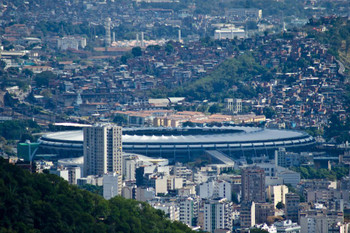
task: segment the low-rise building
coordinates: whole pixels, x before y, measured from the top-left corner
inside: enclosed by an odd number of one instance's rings
[[[301,227],[296,223],[294,223],[290,220],[285,220],[287,221],[282,221],[274,223],[275,227],[276,227],[277,233],[300,233],[301,229]]]
[[[103,175],[103,197],[108,200],[118,195],[121,195],[122,189],[122,176],[116,173],[111,173]]]

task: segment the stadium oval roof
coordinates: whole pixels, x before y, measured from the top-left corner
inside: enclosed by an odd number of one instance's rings
[[[123,128],[123,136],[122,138],[123,146],[130,145],[152,145],[156,144],[163,145],[194,144],[209,144],[236,143],[240,144],[245,143],[255,143],[286,142],[297,140],[301,143],[305,140],[306,142],[315,141],[311,136],[303,132],[289,130],[271,129],[252,127],[246,127],[232,126],[230,127],[204,127],[200,128],[196,127],[192,128],[181,128],[179,133],[179,128]],[[82,147],[83,141],[83,130],[77,130],[75,131],[65,131],[49,133],[41,137],[38,141],[44,146],[49,146],[49,144],[59,146],[65,146]],[[182,134],[181,131],[185,131],[189,129],[197,130],[195,134]],[[235,133],[231,131],[235,129]]]

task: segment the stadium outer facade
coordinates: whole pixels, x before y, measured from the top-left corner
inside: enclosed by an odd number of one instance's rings
[[[314,138],[304,132],[297,131],[248,127],[230,126],[232,127],[206,127],[184,128],[123,128],[122,144],[124,152],[135,153],[141,154],[152,157],[163,157],[176,160],[187,160],[193,157],[204,154],[205,150],[217,150],[234,157],[241,155],[252,156],[256,156],[262,154],[273,156],[273,151],[281,147],[287,148],[291,150],[299,150],[306,147],[309,148],[315,144]],[[57,154],[60,158],[77,157],[83,155],[83,135],[82,130],[77,130],[73,131],[64,131],[46,134],[39,139],[41,149],[47,153]]]

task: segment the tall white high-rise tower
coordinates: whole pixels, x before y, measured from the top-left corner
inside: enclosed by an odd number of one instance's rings
[[[111,45],[111,18],[107,17],[105,23],[105,33],[106,31],[105,38],[105,46],[108,47]]]
[[[144,32],[141,32],[141,45],[140,45],[142,48],[145,47],[144,38]]]
[[[122,175],[122,128],[118,126],[111,124],[97,124],[91,127],[84,128],[84,176],[93,175],[97,175],[102,176],[103,174],[115,172]]]

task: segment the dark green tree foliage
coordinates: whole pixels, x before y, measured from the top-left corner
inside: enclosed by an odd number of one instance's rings
[[[165,218],[164,212],[154,209],[146,203],[138,202],[134,200],[127,200],[121,197],[117,197],[109,201],[105,200],[100,196],[70,185],[65,181],[57,176],[49,174],[32,174],[15,166],[8,164],[4,159],[0,159],[0,232],[39,232],[48,233],[63,232],[67,233],[72,232],[82,232],[87,233],[92,232],[101,233],[105,232],[126,233],[147,232],[151,233],[158,232],[193,232],[186,226],[178,222],[173,223]]]
[[[19,73],[19,69],[16,67],[9,67],[7,70],[7,72],[11,75],[18,75]]]
[[[345,92],[344,99],[346,110],[349,114],[350,110],[350,86],[349,84],[345,84]]]
[[[309,25],[308,23],[305,28],[307,30],[308,36],[317,39],[320,43],[326,44],[330,47],[328,52],[335,56],[339,56],[339,50],[343,53],[349,53],[350,45],[350,22],[347,18],[337,17],[324,17],[326,18],[314,19],[310,19]],[[314,28],[325,26],[327,30],[326,32],[320,32]]]
[[[328,139],[334,138],[337,142],[342,143],[340,142],[350,141],[350,133],[349,135],[350,127],[350,118],[348,118],[344,121],[341,121],[338,117],[337,115],[332,115],[329,121],[329,124],[327,128],[325,128],[325,137]]]
[[[348,166],[336,166],[338,167],[333,167],[332,170],[322,169],[318,169],[311,167],[293,167],[292,170],[293,170],[300,173],[301,175],[301,179],[322,179],[335,180],[339,180],[343,177],[348,175],[349,174],[349,170]]]
[[[182,126],[185,127],[195,127],[195,123],[194,123],[190,121],[187,121],[183,123]]]
[[[86,190],[99,195],[102,196],[103,196],[103,186],[99,186],[88,184],[86,184],[78,187],[81,189]]]
[[[0,62],[0,70],[3,70],[6,66],[6,61],[5,63],[2,59]]]
[[[127,64],[127,60],[133,57],[132,53],[129,53],[129,52],[125,54],[122,56],[121,56],[120,60],[122,64]]]
[[[27,139],[32,139],[31,133],[33,132],[37,132],[40,130],[40,126],[34,121],[30,120],[13,120],[9,121],[5,121],[2,123],[0,123],[0,136],[4,137],[7,140],[19,140],[24,141]]]
[[[174,47],[170,42],[166,44],[168,45],[165,46],[165,51],[168,53],[166,54],[170,54],[174,51]]]
[[[134,57],[137,57],[142,55],[142,51],[141,47],[133,47],[131,52]]]
[[[16,103],[17,105],[19,101],[13,98],[12,97],[9,93],[6,93],[4,97],[4,100],[5,106],[12,107],[16,106]]]
[[[298,195],[299,195],[300,199],[300,202],[304,202],[306,201],[305,197],[302,193],[302,192],[297,191],[291,184],[286,184],[286,185],[288,188],[289,192],[294,193]]]
[[[268,118],[272,118],[275,114],[275,111],[270,107],[265,107],[263,110],[264,115]]]
[[[142,51],[141,47],[134,47],[131,51],[126,53],[122,56],[121,55],[120,62],[123,64],[127,64],[128,59],[136,57],[142,56]]]
[[[254,228],[250,230],[250,233],[268,233],[268,231],[262,229]]]
[[[220,112],[222,108],[221,109],[220,105],[216,104],[213,104],[213,105],[209,107],[208,112],[212,114],[217,113],[219,113]]]
[[[121,126],[122,126],[128,123],[128,119],[126,115],[122,114],[116,114],[114,117],[113,122]]]
[[[48,86],[50,81],[55,79],[56,77],[56,75],[50,71],[44,71],[40,73],[35,76],[35,80],[37,84],[37,86],[46,86],[46,87]]]
[[[282,202],[278,202],[276,206],[277,210],[278,208],[279,210],[284,208],[285,206]]]
[[[263,1],[257,0],[244,0],[226,1],[204,0],[196,0],[196,13],[204,14],[215,13],[224,13],[225,9],[234,8],[255,8],[262,9],[264,16],[271,15],[279,15],[283,12],[285,16],[292,15],[305,16],[306,12],[303,8],[303,1],[299,0],[289,0],[281,1],[267,0]]]
[[[178,29],[177,27],[161,25],[162,24],[156,24],[155,27],[152,28],[152,34],[157,38],[177,38],[178,34]],[[186,35],[185,30],[182,30],[182,35],[184,36]]]
[[[5,66],[6,68],[6,64],[3,60],[0,63],[0,89],[4,89],[11,86],[16,86],[16,85],[22,90],[27,90],[28,88],[29,80],[26,78],[30,77],[26,74],[28,74],[28,70],[25,70],[21,72],[18,68],[12,67],[7,68],[9,69],[4,70]],[[7,104],[6,102],[5,100],[5,104]]]
[[[40,21],[36,26],[37,29],[41,31],[44,35],[53,34],[61,36],[79,34],[77,35],[82,35],[89,36],[92,34],[100,35],[104,35],[105,34],[105,30],[103,26],[103,25],[90,26],[88,22],[84,22],[81,24],[72,24],[71,22],[67,22],[61,21],[62,22],[49,21],[43,22],[45,21]]]

